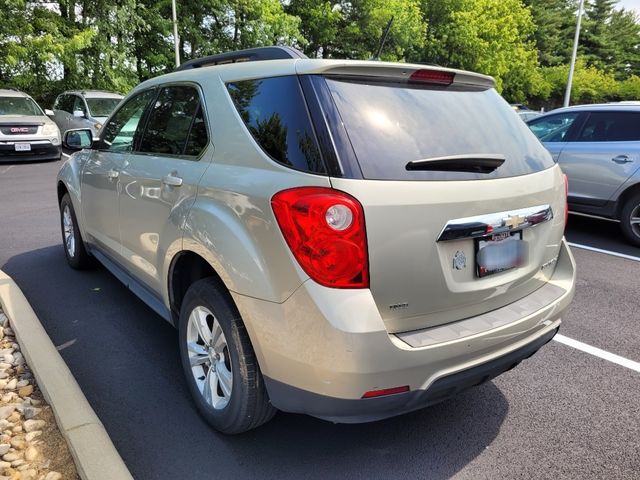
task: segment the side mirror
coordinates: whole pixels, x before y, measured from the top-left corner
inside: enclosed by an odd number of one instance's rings
[[[93,144],[93,132],[89,129],[74,129],[65,131],[62,143],[64,148],[71,150],[78,151],[83,149],[90,148]]]
[[[85,113],[83,111],[79,110],[74,110],[73,112],[73,116],[77,118],[83,118],[85,117]]]
[[[54,110],[49,109],[45,109],[45,115],[46,115],[50,117],[54,117],[55,115],[53,111]]]

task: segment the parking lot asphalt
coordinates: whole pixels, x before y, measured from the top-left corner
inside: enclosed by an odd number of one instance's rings
[[[308,417],[281,413],[263,427],[233,438],[217,434],[202,421],[192,404],[179,364],[177,333],[104,269],[78,273],[67,267],[61,245],[54,181],[60,162],[17,165],[0,164],[0,267],[15,279],[24,292],[136,479],[361,478],[561,479],[596,478],[637,479],[640,475],[640,373],[555,341],[510,372],[432,408],[380,422],[358,425],[335,425]],[[640,262],[573,247],[578,267],[577,293],[561,327],[561,334],[634,361],[640,361]],[[640,249],[625,245],[615,223],[570,215],[567,237],[571,242],[640,257]]]

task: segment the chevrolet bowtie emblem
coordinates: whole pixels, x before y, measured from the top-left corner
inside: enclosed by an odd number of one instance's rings
[[[525,223],[526,219],[524,217],[517,215],[513,216],[510,216],[506,219],[504,221],[504,225],[512,229],[516,228],[520,226]]]

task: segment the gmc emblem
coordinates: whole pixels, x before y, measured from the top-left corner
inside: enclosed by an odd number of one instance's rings
[[[30,130],[26,127],[12,127],[10,130],[11,133],[28,133],[29,131]]]

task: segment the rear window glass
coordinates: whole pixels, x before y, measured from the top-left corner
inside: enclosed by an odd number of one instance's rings
[[[278,162],[302,171],[325,174],[326,170],[321,158],[316,138],[309,117],[297,76],[284,76],[265,79],[236,82],[228,84],[230,95],[239,113],[254,139],[268,155]]]
[[[576,141],[585,142],[628,141],[640,141],[640,112],[592,112],[587,120]]]
[[[520,118],[495,90],[463,90],[455,88],[414,88],[403,84],[369,83],[327,77],[326,81],[343,122],[364,177],[370,179],[399,180],[457,180],[499,178],[522,175],[546,169],[554,165],[553,160]],[[410,162],[440,157],[459,156],[481,156],[504,156],[505,162],[491,173],[448,171],[435,171],[407,170],[406,165]]]

